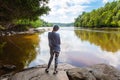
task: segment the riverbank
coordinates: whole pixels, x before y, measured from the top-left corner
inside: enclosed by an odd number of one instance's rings
[[[112,66],[105,64],[98,64],[86,67],[80,68],[81,67],[76,67],[69,64],[59,64],[58,71],[59,71],[58,74],[54,75],[53,72],[53,65],[50,69],[50,72],[49,73],[45,73],[45,71],[44,71],[47,65],[42,65],[26,69],[24,69],[24,70],[14,74],[15,75],[10,75],[2,76],[1,75],[0,80],[119,80],[120,78],[120,71]]]
[[[15,31],[3,30],[0,31],[0,36],[9,36],[19,34],[28,34],[41,33],[45,31],[45,29],[41,29],[31,28],[29,30],[25,31]]]

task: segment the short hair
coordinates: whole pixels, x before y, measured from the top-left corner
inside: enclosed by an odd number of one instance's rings
[[[55,31],[59,30],[59,26],[58,25],[54,25],[53,30]]]

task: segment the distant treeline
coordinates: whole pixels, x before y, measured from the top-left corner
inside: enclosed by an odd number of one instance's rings
[[[74,26],[79,27],[93,28],[97,27],[96,28],[100,27],[98,28],[105,27],[120,27],[120,0],[116,0],[116,1],[106,3],[104,7],[99,8],[90,12],[84,12],[77,18],[75,20]]]
[[[73,27],[74,25],[74,23],[51,23],[53,24],[60,25],[58,26],[65,27]]]

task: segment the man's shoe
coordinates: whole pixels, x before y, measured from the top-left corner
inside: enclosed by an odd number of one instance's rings
[[[58,72],[59,71],[54,71],[53,74],[57,74]]]
[[[50,71],[47,69],[45,69],[45,72],[48,73]]]

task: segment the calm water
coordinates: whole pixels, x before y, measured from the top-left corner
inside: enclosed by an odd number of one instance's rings
[[[71,27],[65,28],[67,27],[62,27],[64,28],[59,28],[61,29],[57,32],[60,34],[61,38],[61,52],[59,58],[59,63],[67,63],[71,64],[75,66],[81,67],[91,65],[100,63],[104,63],[112,65],[118,68],[120,68],[120,31],[116,29],[117,30],[97,30],[79,29]],[[7,64],[12,64],[17,66],[17,69],[21,70],[22,69],[28,67],[32,67],[37,65],[46,64],[48,63],[49,57],[50,56],[49,53],[48,40],[47,35],[50,30],[51,32],[51,28],[45,28],[47,31],[43,33],[39,34],[29,35],[20,35],[5,37],[0,38],[0,65]]]

